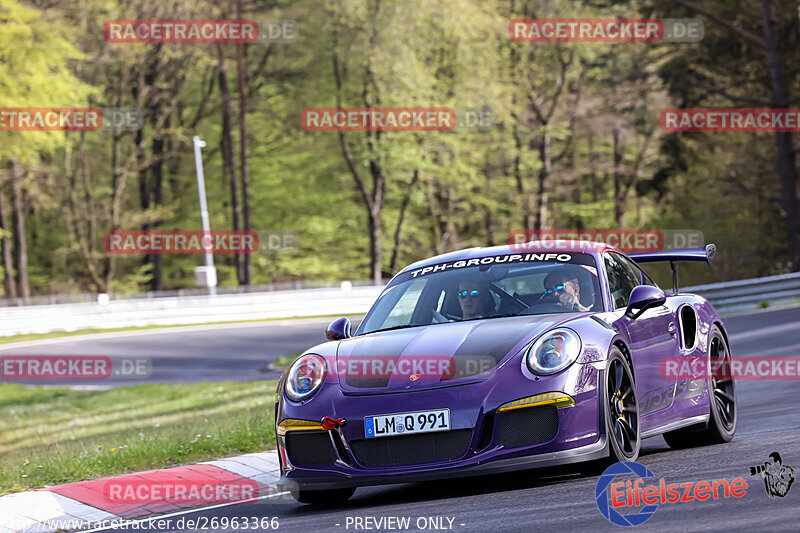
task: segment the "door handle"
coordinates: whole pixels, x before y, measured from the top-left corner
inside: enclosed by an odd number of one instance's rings
[[[670,322],[668,326],[668,330],[669,334],[673,337],[677,337],[677,328],[674,322]]]

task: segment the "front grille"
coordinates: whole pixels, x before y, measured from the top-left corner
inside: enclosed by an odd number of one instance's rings
[[[291,462],[298,466],[315,466],[332,464],[336,458],[332,443],[327,431],[313,431],[291,432],[286,433],[286,448],[288,456]]]
[[[555,438],[558,432],[558,415],[556,406],[539,406],[541,407],[522,408],[498,413],[501,442],[504,447],[518,447],[543,443]]]
[[[366,466],[389,466],[435,462],[455,459],[466,453],[472,437],[472,429],[460,429],[447,431],[356,440],[350,443],[351,449],[358,461]]]

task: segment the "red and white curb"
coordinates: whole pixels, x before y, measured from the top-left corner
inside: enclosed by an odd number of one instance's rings
[[[0,533],[72,531],[76,530],[98,528],[127,520],[134,520],[206,506],[254,501],[277,493],[276,483],[280,476],[278,457],[274,450],[184,466],[66,484],[0,497]]]

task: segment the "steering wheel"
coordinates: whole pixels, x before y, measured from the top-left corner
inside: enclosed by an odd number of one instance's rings
[[[494,284],[490,284],[489,289],[497,293],[501,298],[505,300],[510,301],[519,306],[519,310],[527,309],[529,306],[527,303],[517,296],[510,294],[498,286]]]
[[[459,320],[459,318],[455,316],[445,313],[440,313],[434,309],[430,311],[432,311],[433,323],[438,323],[453,322]]]

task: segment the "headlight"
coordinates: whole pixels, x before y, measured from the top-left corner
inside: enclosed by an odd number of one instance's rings
[[[301,357],[294,362],[290,368],[285,383],[285,391],[288,398],[294,401],[301,401],[309,398],[314,395],[321,385],[324,379],[326,372],[326,364],[324,359],[317,355],[309,354]]]
[[[535,342],[528,351],[526,355],[526,363],[531,372],[542,375],[554,374],[566,368],[576,360],[581,350],[581,341],[576,333],[568,329],[557,329],[548,333]]]

